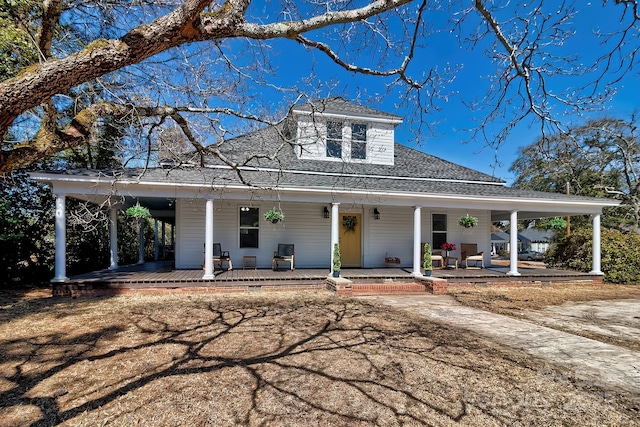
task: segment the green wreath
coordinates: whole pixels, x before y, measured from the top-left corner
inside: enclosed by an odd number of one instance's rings
[[[343,219],[342,224],[346,231],[349,232],[354,232],[358,224],[356,215],[355,216],[348,215],[343,217]]]

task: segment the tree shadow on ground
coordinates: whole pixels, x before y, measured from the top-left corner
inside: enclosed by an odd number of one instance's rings
[[[129,297],[69,301],[26,315],[3,326],[0,342],[3,380],[0,387],[0,417],[17,425],[47,426],[60,424],[107,423],[113,425],[131,425],[143,421],[156,425],[275,425],[290,424],[353,425],[514,424],[543,425],[612,420],[625,425],[629,419],[600,397],[576,388],[566,378],[550,375],[525,354],[505,349],[464,332],[361,301],[323,296],[298,295],[259,297]]]

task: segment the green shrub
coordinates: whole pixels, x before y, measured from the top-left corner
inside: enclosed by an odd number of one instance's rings
[[[605,281],[613,283],[635,283],[640,281],[640,235],[632,232],[626,233],[611,229],[602,229],[601,236],[601,267]],[[585,272],[592,271],[592,230],[584,229],[573,233],[568,237],[563,237],[553,244],[547,253],[546,260],[550,265]]]

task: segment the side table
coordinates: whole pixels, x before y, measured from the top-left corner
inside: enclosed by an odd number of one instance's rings
[[[242,264],[243,270],[246,269],[252,269],[256,270],[257,268],[257,260],[256,256],[249,255],[245,255],[242,259]]]
[[[455,257],[448,256],[444,258],[444,267],[447,268],[452,268],[457,269],[458,267],[458,259],[459,258]],[[453,264],[450,263],[450,261],[453,261]]]

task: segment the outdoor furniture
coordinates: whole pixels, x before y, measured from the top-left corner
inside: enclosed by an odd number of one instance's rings
[[[478,267],[478,263],[480,264],[480,268],[485,268],[484,261],[484,257],[483,252],[477,252],[477,244],[465,243],[461,243],[461,258],[466,268],[469,268],[469,262],[473,262],[475,267]]]
[[[433,264],[434,262],[438,262],[438,268],[441,269],[445,267],[446,265],[445,260],[442,254],[442,251],[433,251],[432,254],[432,263],[433,268],[436,268]]]
[[[251,269],[251,268],[255,270],[257,269],[257,257],[254,255],[244,255],[242,259],[242,266],[243,270],[246,269]]]
[[[451,268],[449,267],[456,269],[458,268],[458,258],[456,257],[448,256],[444,258],[444,264],[445,268]]]
[[[228,270],[233,270],[232,262],[231,260],[229,251],[221,251],[221,243],[213,243],[213,259],[214,267],[217,263],[221,269],[225,269],[223,267],[223,263],[227,262]]]
[[[290,264],[290,269],[294,270],[294,244],[278,244],[278,248],[276,252],[275,250],[272,262],[272,268],[274,271],[279,269],[279,264],[284,262]]]

